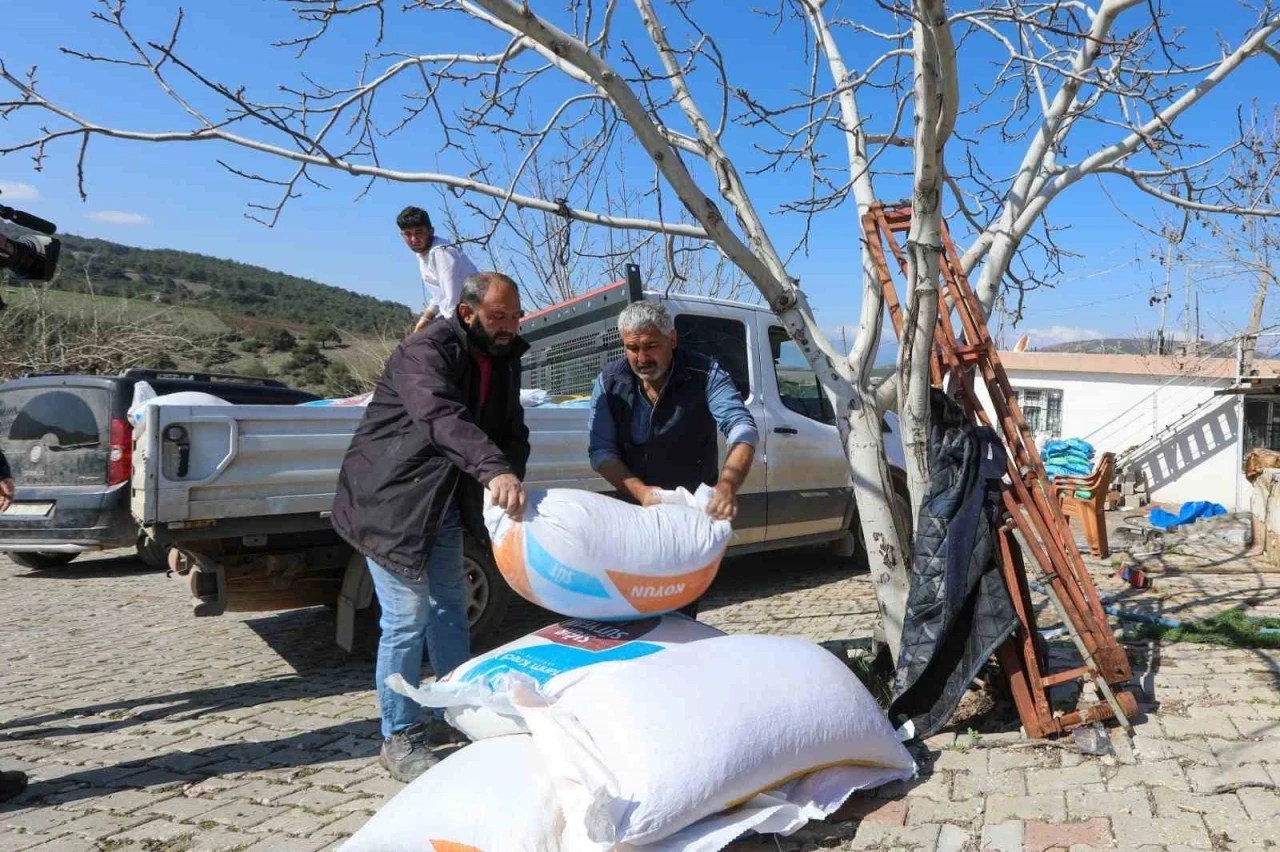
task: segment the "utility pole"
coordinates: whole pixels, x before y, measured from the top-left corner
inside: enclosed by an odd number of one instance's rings
[[[1185,277],[1185,302],[1184,325],[1184,340],[1188,346],[1192,343],[1192,312],[1193,308],[1191,270],[1190,264],[1184,265]]]
[[[1168,303],[1171,297],[1171,289],[1173,241],[1170,235],[1167,245],[1164,262],[1166,278],[1164,295],[1161,302],[1160,320],[1156,343],[1157,355],[1165,355],[1167,349],[1165,341],[1166,316]]]
[[[1251,222],[1251,241],[1258,259],[1258,282],[1250,319],[1241,343],[1240,363],[1242,376],[1247,377],[1253,374],[1253,366],[1258,340],[1258,332],[1261,327],[1267,294],[1274,275],[1270,261],[1269,231],[1265,231],[1259,242],[1256,222]]]

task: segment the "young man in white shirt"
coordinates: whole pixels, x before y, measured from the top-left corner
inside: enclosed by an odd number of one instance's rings
[[[458,303],[464,281],[468,276],[476,273],[477,269],[458,247],[436,239],[428,213],[420,208],[409,206],[399,213],[396,220],[404,242],[417,256],[424,289],[426,307],[414,329],[415,333],[436,317],[451,318]]]

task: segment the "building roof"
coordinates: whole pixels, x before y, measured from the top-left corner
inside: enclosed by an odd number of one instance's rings
[[[1097,354],[1001,351],[998,355],[1007,370],[1021,372],[1060,372],[1105,375],[1122,375],[1230,379],[1236,378],[1237,363],[1235,358],[1220,358],[1174,355]],[[1255,369],[1261,376],[1280,376],[1280,362],[1267,359],[1259,359],[1254,362]]]

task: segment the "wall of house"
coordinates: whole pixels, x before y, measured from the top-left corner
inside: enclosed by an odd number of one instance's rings
[[[1191,500],[1212,500],[1234,511],[1247,504],[1248,488],[1240,472],[1237,447],[1240,427],[1237,397],[1213,397],[1213,391],[1229,384],[1227,379],[1177,378],[1135,375],[1009,370],[1010,383],[1016,388],[1056,389],[1062,391],[1062,437],[1080,437],[1092,443],[1098,451],[1120,454],[1132,446],[1144,444],[1154,435],[1195,411],[1197,415],[1135,461],[1145,472],[1152,500],[1176,504]]]

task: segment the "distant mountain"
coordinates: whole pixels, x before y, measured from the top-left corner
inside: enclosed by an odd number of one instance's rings
[[[246,317],[254,321],[249,325],[289,325],[300,328],[327,324],[352,333],[370,333],[393,328],[399,334],[413,322],[413,313],[407,306],[314,281],[227,259],[168,249],[144,249],[94,238],[59,233],[62,249],[58,273],[52,284],[53,289],[147,300],[157,303],[203,308],[227,318]],[[0,224],[11,237],[16,231]]]
[[[1148,355],[1153,353],[1155,339],[1137,338],[1103,338],[1091,340],[1074,341],[1040,347],[1030,346],[1032,351],[1056,353],[1092,354],[1115,354]],[[1196,348],[1200,357],[1219,357],[1234,358],[1236,354],[1236,340],[1217,342],[1209,340],[1201,340]],[[1169,340],[1170,353],[1184,354],[1184,344],[1177,340]],[[1264,347],[1257,352],[1257,358],[1273,359],[1277,353]]]
[[[1153,341],[1143,338],[1125,338],[1117,337],[1072,341],[1044,346],[1036,346],[1033,339],[1030,349],[1034,351],[1056,353],[1097,354],[1127,354],[1132,355],[1151,354]]]

